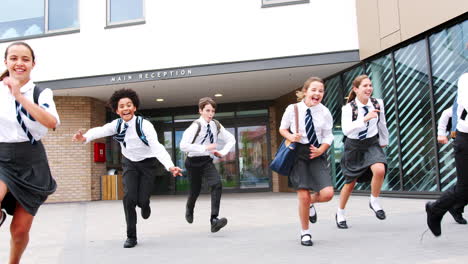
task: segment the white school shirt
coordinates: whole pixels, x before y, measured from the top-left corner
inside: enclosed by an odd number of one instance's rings
[[[302,135],[299,143],[306,144],[310,143],[306,133],[305,120],[307,109],[311,110],[312,119],[314,126],[315,131],[319,144],[324,144],[332,145],[334,137],[332,132],[333,124],[333,119],[331,114],[328,108],[321,104],[316,105],[309,108],[304,102],[304,100],[298,103],[298,113],[299,133]],[[281,120],[280,129],[290,129],[291,132],[296,133],[295,114],[294,108],[294,104],[290,104],[286,109]]]
[[[380,106],[380,118],[374,118],[364,123],[364,114],[365,112],[363,106],[367,106],[369,112],[375,109],[370,99],[368,101],[366,105],[365,105],[358,100],[358,98],[355,98],[356,103],[358,108],[358,115],[355,121],[352,121],[352,108],[350,103],[348,103],[342,107],[342,128],[343,134],[349,138],[354,139],[359,139],[359,133],[365,129],[368,122],[370,124],[367,127],[367,133],[366,138],[370,138],[378,134],[380,129],[379,139],[379,143],[382,147],[388,145],[388,139],[389,133],[386,124],[384,105],[382,99],[377,99]]]
[[[449,121],[452,117],[452,107],[451,107],[447,109],[446,109],[442,112],[441,116],[439,119],[437,129],[437,135],[440,136],[447,136],[447,125]]]
[[[459,79],[458,84],[458,93],[457,104],[458,102],[457,114],[458,118],[457,123],[457,130],[462,132],[464,133],[468,133],[468,114],[464,121],[460,118],[464,108],[467,112],[468,110],[468,73],[464,73]]]
[[[201,123],[201,128],[199,134],[192,145],[192,142],[198,129],[198,125],[194,122],[184,131],[182,138],[180,142],[180,149],[185,152],[188,152],[188,157],[209,156],[214,156],[211,152],[206,150],[206,146],[211,144],[208,136],[202,145],[202,142],[205,137],[207,133],[207,126],[208,124],[202,116],[197,121]],[[223,156],[226,155],[236,143],[235,137],[221,125],[220,131],[218,135],[218,133],[216,124],[212,119],[209,124],[210,124],[210,129],[214,139],[213,143],[217,143],[219,139],[225,142],[223,149],[217,151]]]
[[[0,142],[5,143],[10,143],[25,142],[29,141],[27,135],[17,121],[15,98],[11,93],[9,88],[2,81],[0,84]],[[60,121],[53,98],[53,93],[51,89],[47,88],[40,93],[38,100],[38,104],[46,111],[56,118],[58,127]],[[21,112],[21,116],[24,123],[36,141],[38,141],[47,134],[48,128],[37,121],[33,121]],[[29,100],[33,102],[33,93],[35,85],[31,79],[30,81],[20,88],[21,93]]]
[[[134,116],[128,122],[122,121],[120,128],[120,131],[117,131],[117,125],[118,119],[113,120],[112,122],[108,123],[101,127],[92,128],[83,135],[86,139],[85,144],[95,139],[114,135],[123,130],[126,122],[128,125],[124,140],[126,144],[125,148],[122,143],[120,143],[122,155],[134,162],[142,161],[147,158],[151,158],[156,157],[169,172],[169,168],[174,167],[174,165],[169,154],[166,150],[163,145],[159,143],[157,134],[152,123],[147,120],[143,119],[142,127],[142,131],[146,137],[149,144],[149,146],[145,145],[138,136],[136,129],[136,116]]]

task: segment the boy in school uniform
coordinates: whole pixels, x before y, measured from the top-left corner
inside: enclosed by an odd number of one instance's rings
[[[188,173],[190,185],[190,189],[186,207],[185,219],[188,223],[192,223],[195,204],[201,190],[202,178],[204,178],[211,189],[211,215],[210,219],[211,227],[211,232],[217,232],[227,224],[227,218],[218,218],[222,191],[222,187],[221,178],[213,163],[214,156],[220,158],[226,155],[235,144],[235,137],[223,127],[218,121],[213,119],[216,108],[216,104],[214,100],[208,97],[199,99],[199,108],[200,118],[193,122],[184,132],[180,144],[180,149],[188,154],[185,163]],[[223,140],[225,144],[221,150],[217,150],[217,143],[219,139]]]
[[[72,140],[87,143],[98,138],[114,135],[113,139],[120,143],[122,155],[123,179],[124,193],[123,202],[124,210],[127,226],[127,238],[124,244],[124,248],[131,248],[137,245],[137,236],[136,227],[137,219],[135,207],[137,206],[141,208],[141,215],[143,219],[148,219],[151,213],[150,202],[151,191],[154,181],[154,172],[157,168],[157,164],[156,159],[158,159],[173,176],[182,175],[180,167],[175,167],[170,156],[164,147],[159,143],[157,135],[153,125],[148,121],[139,116],[135,116],[135,112],[139,106],[139,98],[135,91],[128,89],[122,89],[115,92],[109,100],[109,104],[113,111],[121,117],[101,127],[96,127],[89,130],[83,135],[80,130],[73,136]]]

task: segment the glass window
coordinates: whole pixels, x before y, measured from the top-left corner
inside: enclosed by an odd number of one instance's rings
[[[262,109],[258,110],[253,110],[239,111],[237,112],[237,116],[241,117],[254,116],[267,116],[268,114],[268,109]]]
[[[48,0],[48,31],[60,30],[70,28],[79,28],[78,15],[78,0]]]
[[[391,55],[386,55],[367,64],[367,68],[373,87],[373,97],[382,99],[384,103],[385,116],[389,133],[389,145],[383,150],[386,152],[387,162],[387,171],[382,188],[382,190],[389,191],[397,191],[401,189],[400,186],[401,183],[400,178],[399,164],[398,133],[397,119],[395,108],[396,99],[395,97],[392,73],[392,64]],[[369,191],[371,186],[368,185],[366,187]]]
[[[341,127],[341,113],[342,103],[344,100],[344,93],[342,85],[340,76],[337,76],[326,81],[325,86],[325,93],[323,103],[330,111],[333,117],[334,127],[333,125],[334,142],[330,148],[328,157],[330,162],[332,175],[335,175],[333,182],[336,189],[341,189],[344,184],[344,178],[342,173],[340,164],[341,158],[344,148],[343,139],[343,135]]]
[[[117,23],[128,22],[139,21],[144,19],[143,12],[143,0],[108,0],[108,24],[113,24]]]
[[[401,155],[403,174],[403,183],[404,191],[434,191],[437,189],[436,164],[434,145],[435,140],[433,134],[429,83],[425,42],[422,40],[395,51],[395,70],[397,86],[397,101],[401,140]]]
[[[269,188],[269,164],[267,142],[267,130],[265,125],[258,126],[252,126],[238,127],[238,138],[239,160],[240,182],[240,189],[257,188]]]
[[[0,39],[6,39],[32,35],[43,34],[45,30],[44,27],[44,0],[10,0],[6,1],[2,1],[0,12]]]
[[[221,176],[222,184],[224,189],[233,189],[238,187],[238,176],[239,174],[237,168],[237,164],[236,149],[234,146],[224,157],[220,158],[214,158],[213,162],[217,170]],[[216,143],[218,144],[217,149],[221,149],[225,146],[225,142],[222,140],[220,140]],[[235,128],[231,127],[224,128],[233,135],[235,135]]]
[[[5,39],[18,38],[46,34],[50,31],[69,29],[74,29],[79,27],[78,14],[78,0],[9,0],[2,1],[0,11],[0,40]],[[48,8],[46,13],[46,3]],[[44,22],[49,21],[48,25]]]
[[[468,43],[468,20],[444,30],[436,34],[429,36],[432,66],[432,71],[436,118],[439,119],[442,112],[446,109],[451,107],[457,92],[457,83],[458,79],[468,68],[468,49],[465,48],[466,43]],[[439,144],[439,157],[441,190],[444,191],[456,183],[456,174],[455,163],[453,157],[453,147],[450,141],[449,144]]]

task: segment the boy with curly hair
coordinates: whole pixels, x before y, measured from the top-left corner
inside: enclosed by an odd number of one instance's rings
[[[89,130],[83,135],[80,130],[73,136],[73,140],[86,143],[96,139],[113,135],[113,139],[120,143],[122,155],[123,179],[124,193],[123,202],[124,210],[127,226],[127,238],[124,244],[124,248],[132,248],[137,244],[136,223],[137,223],[136,206],[141,207],[141,215],[143,219],[148,219],[151,213],[150,202],[151,189],[154,182],[154,172],[157,167],[157,163],[156,159],[160,161],[169,172],[174,176],[182,175],[180,167],[175,167],[170,156],[162,144],[159,143],[157,135],[153,125],[148,121],[139,116],[135,116],[135,112],[139,106],[139,99],[137,93],[131,89],[121,89],[114,92],[109,101],[109,107],[121,117],[101,127],[96,127]]]

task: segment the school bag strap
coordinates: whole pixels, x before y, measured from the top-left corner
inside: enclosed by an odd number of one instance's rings
[[[197,130],[193,139],[191,143],[191,144],[195,144],[194,143],[199,134],[201,130],[201,123],[197,120],[196,120],[192,122],[196,124],[197,124]],[[222,127],[219,121],[215,119],[213,119],[217,128],[217,134],[218,136]]]
[[[136,122],[135,120],[136,126],[136,131],[138,136],[143,143],[147,146],[149,146],[149,143],[143,131],[142,124],[143,126],[143,120],[144,120],[142,116],[136,116]],[[117,134],[120,132],[121,126],[123,122],[122,118],[119,118],[117,121],[116,128]]]
[[[352,100],[350,103],[350,105],[352,109],[352,121],[354,121],[357,119],[358,113],[358,107],[356,102],[354,101],[356,100]],[[371,97],[370,100],[372,104],[375,109],[380,111],[380,105],[377,99],[373,97]],[[378,121],[380,121],[380,112],[378,116]]]
[[[298,116],[298,104],[295,104],[294,106],[295,118],[296,134],[300,132],[298,132],[299,130],[298,125],[299,127]]]
[[[143,143],[147,146],[149,146],[148,140],[144,134],[142,126],[144,120],[142,116],[137,116],[136,123],[136,131],[138,136]]]
[[[43,90],[44,90],[46,89],[38,86],[35,86],[33,92],[33,100],[35,104],[39,104],[38,101],[39,97]],[[49,107],[47,106],[49,105],[45,104],[46,107]]]

